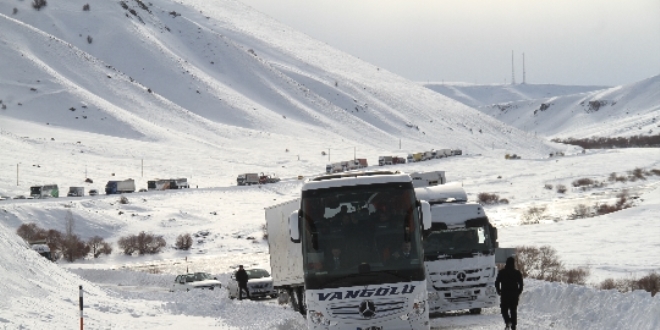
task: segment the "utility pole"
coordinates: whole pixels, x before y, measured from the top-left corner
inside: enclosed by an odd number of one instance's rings
[[[330,150],[332,149],[328,148],[328,162],[330,162]]]
[[[16,167],[16,171],[17,179],[16,184],[17,182],[17,186],[19,186],[19,164],[17,164]]]
[[[142,158],[141,161],[141,177],[143,177],[143,163],[144,163]]]
[[[401,139],[399,139],[399,149],[401,149]]]
[[[356,159],[356,147],[354,147],[354,162]]]
[[[512,83],[510,84],[515,85],[515,79],[514,62],[514,53],[512,49],[512,61],[511,59],[512,67]]]
[[[524,52],[522,53],[523,61],[523,80],[522,84],[526,84],[526,76],[525,65],[525,61]]]

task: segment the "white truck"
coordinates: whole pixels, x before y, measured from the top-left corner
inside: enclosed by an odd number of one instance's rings
[[[106,184],[105,189],[106,194],[112,194],[131,193],[135,192],[135,183],[133,179],[128,179],[120,181],[111,180]]]
[[[57,184],[47,184],[45,185],[34,186],[30,187],[30,197],[37,199],[54,198],[59,197],[59,189]]]
[[[353,172],[318,177],[302,185],[302,198],[265,208],[273,285],[282,292],[283,301],[288,299],[295,310],[306,315],[308,329],[365,329],[374,330],[405,329],[416,330],[429,328],[426,282],[421,238],[422,230],[431,226],[430,204],[416,199],[409,175],[390,172]],[[377,216],[389,220],[379,223],[374,221]],[[386,256],[384,252],[398,250]],[[408,252],[397,253],[399,248]]]
[[[242,174],[237,175],[237,185],[241,186],[244,185],[258,185],[259,183],[260,175],[257,173],[246,173]]]
[[[84,195],[84,187],[70,187],[68,193],[67,192],[67,197],[83,197]]]
[[[415,188],[432,186],[441,185],[446,183],[445,171],[430,171],[426,172],[414,172],[410,173],[412,180],[413,185]]]
[[[496,251],[498,247],[496,228],[491,225],[481,205],[467,202],[467,195],[459,184],[448,184],[442,186],[415,188],[418,198],[430,202],[433,223],[431,229],[425,232],[424,239],[425,262],[429,294],[430,313],[434,315],[442,312],[467,309],[471,314],[478,314],[483,309],[498,306],[498,298],[494,284],[497,272],[496,261]]]

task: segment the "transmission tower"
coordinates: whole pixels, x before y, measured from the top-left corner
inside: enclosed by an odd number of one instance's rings
[[[514,62],[514,53],[512,49],[512,77],[511,84],[514,85],[515,85],[515,79]]]
[[[522,84],[526,84],[526,77],[525,64],[525,60],[524,51],[522,54],[523,71],[523,79]]]

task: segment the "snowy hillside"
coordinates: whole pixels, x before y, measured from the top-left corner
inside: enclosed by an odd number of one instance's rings
[[[636,135],[656,135],[658,130],[657,118],[660,107],[660,76],[655,76],[633,84],[608,88],[596,86],[519,85],[476,85],[454,84],[427,84],[426,87],[471,106],[505,123],[531,133],[549,137],[570,138],[631,136]]]
[[[400,139],[403,153],[434,148],[460,148],[477,154],[487,141],[510,149],[545,154],[549,149],[542,141],[409,81],[329,47],[266,17],[235,1],[212,2],[188,1],[184,4],[166,0],[145,3],[137,1],[103,1],[91,3],[89,12],[83,10],[84,1],[52,2],[39,11],[32,9],[29,2],[0,3],[0,50],[2,54],[0,92],[3,108],[0,112],[2,137],[11,152],[18,149],[33,156],[16,158],[30,165],[53,163],[38,156],[40,148],[61,149],[58,160],[68,173],[85,173],[85,163],[96,179],[115,171],[109,166],[90,166],[101,162],[98,156],[138,165],[149,150],[159,150],[146,160],[150,176],[198,176],[201,182],[227,185],[238,171],[275,171],[284,176],[298,175],[300,170],[291,168],[291,162],[301,160],[306,171],[323,169],[327,159],[319,155],[323,150],[336,149],[334,161],[353,158],[353,148],[358,148],[359,156],[374,159],[379,154],[397,152]],[[140,146],[133,150],[125,150],[125,139],[135,140]],[[214,168],[200,168],[203,159],[214,159]],[[3,159],[0,165],[5,170],[16,162]],[[3,177],[0,191],[7,189],[11,182]],[[115,173],[136,178],[137,173]],[[279,166],[264,160],[277,159]]]

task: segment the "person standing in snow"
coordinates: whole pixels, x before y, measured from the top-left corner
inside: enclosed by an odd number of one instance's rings
[[[497,294],[501,297],[500,302],[501,312],[506,326],[505,330],[515,330],[517,323],[517,308],[520,295],[523,290],[523,280],[521,272],[515,268],[515,261],[514,257],[507,257],[505,268],[500,270],[497,275],[495,283]]]
[[[239,270],[236,272],[235,277],[239,287],[238,296],[239,300],[242,300],[242,293],[244,289],[248,299],[250,299],[250,294],[248,288],[247,289],[248,276],[247,272],[244,270],[243,265],[239,265]]]

